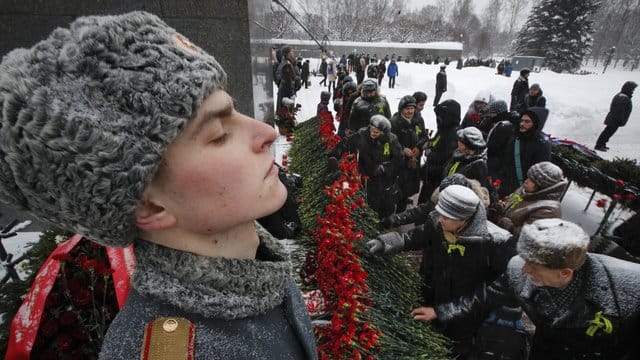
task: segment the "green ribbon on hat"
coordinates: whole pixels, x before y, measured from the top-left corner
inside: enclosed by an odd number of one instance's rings
[[[450,254],[456,250],[460,253],[461,256],[465,256],[464,255],[466,249],[465,246],[457,244],[449,244],[448,247],[447,253]]]
[[[611,334],[613,330],[613,326],[610,320],[602,315],[602,311],[598,311],[595,315],[594,319],[589,321],[592,325],[585,331],[588,336],[594,336],[597,331],[601,329],[607,334]]]

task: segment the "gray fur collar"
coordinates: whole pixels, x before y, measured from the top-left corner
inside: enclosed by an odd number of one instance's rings
[[[216,257],[207,257],[160,246],[143,240],[137,242],[135,248],[136,264],[132,279],[132,286],[143,295],[151,297],[185,311],[212,318],[237,319],[263,314],[282,303],[285,295],[285,285],[291,271],[290,263],[282,246],[262,226],[256,225],[260,239],[260,245],[258,249],[257,259],[231,259]]]

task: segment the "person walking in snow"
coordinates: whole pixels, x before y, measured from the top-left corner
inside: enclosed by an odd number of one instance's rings
[[[599,136],[596,142],[595,149],[601,151],[606,151],[609,149],[606,145],[609,140],[615,133],[619,127],[625,126],[632,110],[632,105],[631,98],[636,87],[638,84],[632,81],[626,81],[623,85],[620,93],[616,94],[612,100],[609,111],[605,119],[604,123],[606,126]]]
[[[478,289],[495,280],[503,273],[510,258],[516,254],[514,239],[511,234],[487,221],[485,209],[477,195],[469,188],[459,185],[449,185],[440,192],[437,204],[425,223],[405,233],[391,232],[382,234],[366,243],[373,254],[390,255],[409,250],[424,250],[420,271],[423,277],[422,306],[435,306],[453,301],[462,296],[470,296]],[[475,335],[480,322],[458,322],[445,324],[434,324],[436,328],[453,341],[452,355],[462,359],[472,358]],[[521,314],[517,306],[508,306],[492,315],[502,319],[520,319]],[[514,301],[504,303],[511,305]]]
[[[529,91],[529,86],[528,79],[531,71],[527,68],[523,68],[525,69],[520,70],[520,76],[515,81],[511,92],[511,96],[510,111],[519,111],[523,106],[525,101],[525,97]]]
[[[395,86],[396,77],[400,75],[399,74],[398,66],[395,59],[391,59],[391,61],[387,69],[387,75],[389,78],[389,83],[388,81],[389,88],[394,88]]]
[[[599,254],[588,253],[590,238],[580,226],[565,220],[555,218],[537,220],[523,227],[517,245],[518,256],[511,258],[504,274],[494,282],[479,289],[472,295],[468,295],[450,302],[423,309],[415,313],[415,318],[425,321],[436,321],[446,324],[481,319],[499,304],[515,300],[521,306],[535,326],[530,360],[566,359],[640,359],[640,343],[636,337],[640,332],[640,265]]]
[[[376,69],[377,73],[378,86],[381,87],[382,81],[385,75],[385,73],[387,70],[387,68],[386,63],[384,59],[381,59],[378,64]]]
[[[309,59],[306,59],[303,63],[301,69],[301,78],[305,88],[306,90],[309,86],[309,79],[308,81],[310,71],[309,66],[310,68],[310,63]]]
[[[216,60],[153,14],[138,11],[116,16],[90,16],[77,18],[68,28],[60,28],[30,49],[18,49],[7,54],[0,64],[0,117],[0,198],[4,202],[31,212],[42,219],[105,246],[118,247],[134,246],[135,260],[127,302],[112,321],[102,343],[100,359],[137,359],[147,352],[164,358],[205,360],[233,354],[236,359],[318,359],[310,320],[302,296],[291,275],[291,265],[284,247],[254,220],[277,211],[286,202],[287,190],[280,180],[270,147],[277,138],[273,127],[237,112],[233,99],[225,90],[228,75]],[[167,339],[162,332],[176,335]],[[148,58],[149,53],[165,55]]]
[[[506,203],[498,202],[494,204],[497,213],[495,218],[489,218],[499,226],[509,231],[518,237],[523,226],[544,218],[562,218],[560,199],[569,184],[564,178],[562,170],[552,162],[544,161],[530,167],[523,185],[508,197]]]
[[[437,106],[440,101],[442,94],[447,91],[447,77],[445,69],[446,69],[446,65],[442,64],[439,71],[436,76],[435,95],[433,105],[434,107]]]

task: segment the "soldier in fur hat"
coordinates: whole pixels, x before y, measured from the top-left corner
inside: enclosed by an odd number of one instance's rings
[[[317,358],[316,349],[309,318],[300,293],[292,279],[286,252],[255,220],[281,208],[287,196],[269,148],[276,138],[273,127],[236,112],[232,98],[225,90],[227,75],[217,61],[155,16],[141,11],[122,15],[78,17],[68,28],[59,28],[33,48],[13,50],[0,63],[0,199],[17,207],[26,209],[42,219],[104,245],[121,247],[133,244],[136,258],[128,301],[110,325],[101,350],[100,359],[166,358],[177,359],[285,359]]]

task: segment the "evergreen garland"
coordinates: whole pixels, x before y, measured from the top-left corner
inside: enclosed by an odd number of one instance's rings
[[[382,334],[374,357],[381,359],[444,359],[448,357],[447,341],[443,336],[433,331],[427,323],[414,321],[410,314],[412,309],[419,306],[419,291],[422,281],[418,272],[409,265],[406,253],[390,257],[371,255],[366,248],[364,240],[354,245],[358,248],[361,263],[368,275],[366,280],[373,306],[360,315],[361,319],[373,323]],[[305,232],[315,229],[317,225],[316,221],[323,213],[329,201],[324,194],[324,186],[333,182],[336,178],[336,173],[331,173],[327,165],[327,148],[322,142],[319,135],[320,126],[318,117],[302,123],[296,128],[294,140],[288,154],[290,170],[303,176],[303,187],[300,191],[301,203],[299,209]],[[366,206],[355,208],[351,215],[356,225],[354,231],[362,231],[365,239],[374,238],[379,233],[377,215]],[[312,254],[315,244],[315,239],[305,236],[301,243],[304,248]],[[359,197],[364,199],[364,194],[360,190]]]

